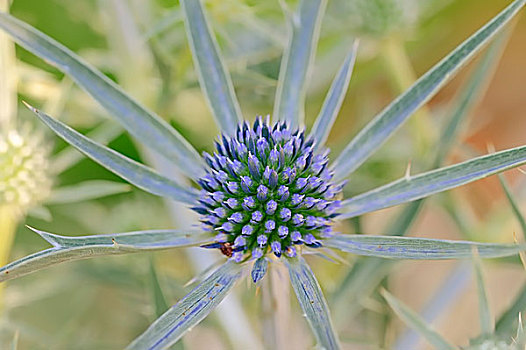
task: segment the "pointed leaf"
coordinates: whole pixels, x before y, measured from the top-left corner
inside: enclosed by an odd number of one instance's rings
[[[218,46],[202,7],[201,0],[181,0],[181,5],[185,13],[186,27],[189,41],[200,84],[206,96],[215,118],[222,131],[230,135],[234,134],[238,124],[242,119],[240,108],[236,97],[231,79],[223,62],[220,54]]]
[[[155,307],[155,316],[160,317],[168,308],[168,304],[165,297],[160,284],[157,273],[154,259],[150,256],[150,284],[152,292],[153,299]]]
[[[329,309],[320,287],[313,273],[308,265],[302,257],[297,258],[286,260],[293,288],[302,309],[317,340],[320,347],[324,349],[340,349],[339,342],[331,320]]]
[[[501,184],[504,190],[509,203],[512,208],[514,214],[521,227],[521,229],[526,240],[526,221],[521,211],[519,206],[511,192],[509,187],[506,181],[503,176],[499,174],[498,177]]]
[[[93,141],[61,122],[32,107],[27,105],[39,118],[59,136],[90,158],[114,173],[138,187],[153,194],[165,197],[169,197],[174,200],[193,205],[196,203],[196,192],[190,188],[184,188],[173,181],[159,174],[153,170],[135,161],[130,159],[115,151]]]
[[[293,15],[290,21],[292,35],[289,40],[289,45],[282,59],[273,115],[274,120],[279,120],[288,122],[290,126],[294,128],[302,126],[304,122],[304,105],[307,79],[309,74],[318,40],[321,20],[326,4],[326,0],[300,0],[297,11]]]
[[[382,295],[399,318],[403,320],[407,325],[419,333],[436,349],[441,350],[454,350],[458,348],[451,344],[435,331],[417,314],[401,302],[388,292],[383,290]]]
[[[64,204],[90,200],[121,193],[129,192],[132,189],[130,185],[118,182],[102,180],[92,180],[90,181],[85,181],[74,185],[55,188],[50,197],[46,199],[45,204]]]
[[[524,285],[518,293],[513,302],[503,313],[498,319],[495,328],[495,333],[501,336],[506,336],[511,335],[514,331],[516,326],[517,320],[520,314],[526,312],[526,285]]]
[[[333,81],[320,112],[314,124],[310,133],[309,138],[314,139],[316,147],[320,147],[324,145],[328,137],[334,123],[339,112],[347,91],[351,77],[358,47],[358,41],[356,40],[344,61],[339,71]]]
[[[483,273],[481,260],[476,249],[473,249],[473,262],[475,273],[476,280],[477,284],[477,291],[479,307],[479,313],[480,325],[482,334],[489,335],[493,334],[494,328],[494,323],[489,304]]]
[[[57,235],[31,228],[35,232],[50,243],[53,247],[22,258],[5,266],[0,268],[0,282],[19,277],[63,262],[84,259],[99,256],[123,254],[149,250],[157,250],[198,245],[210,240],[210,235],[198,231],[184,230],[152,230],[100,235],[69,237]]]
[[[342,180],[357,168],[393,134],[406,120],[410,115],[426,102],[478,51],[524,6],[526,0],[516,0],[470,37],[421,77],[405,92],[375,117],[346,147],[335,161],[333,167],[335,173],[334,177],[335,181]]]
[[[241,265],[229,260],[215,271],[187,295],[159,318],[141,335],[130,344],[127,348],[129,350],[149,349],[150,350],[167,348],[179,340],[182,336],[206,317],[224,298],[241,275]]]
[[[396,259],[438,260],[451,259],[463,259],[472,257],[472,249],[476,248],[481,258],[493,258],[509,256],[517,254],[522,251],[526,250],[526,244],[512,244],[482,243],[466,241],[458,241],[410,237],[392,236],[356,235],[346,235],[340,234],[324,240],[323,243],[326,246],[359,255]]]
[[[454,188],[526,163],[526,146],[523,146],[471,159],[467,161],[414,176],[405,177],[391,183],[354,197],[344,201],[341,211],[342,217],[347,218],[415,200],[440,192]]]
[[[85,62],[73,52],[51,38],[25,23],[5,13],[0,13],[0,28],[7,32],[20,45],[68,75],[105,108],[110,112],[117,121],[140,141],[156,150],[168,159],[178,165],[180,170],[187,175],[196,179],[203,175],[203,168],[202,161],[195,149],[174,129],[157,115],[148,110],[122,91],[120,87],[100,72]]]

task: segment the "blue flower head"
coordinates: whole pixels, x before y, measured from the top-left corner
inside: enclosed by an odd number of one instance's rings
[[[201,220],[205,229],[217,235],[216,243],[205,245],[210,248],[220,248],[224,254],[239,262],[269,253],[279,258],[284,254],[291,257],[296,255],[296,245],[304,245],[315,248],[320,247],[322,239],[331,236],[333,220],[337,215],[336,210],[341,204],[337,198],[344,184],[335,184],[331,181],[333,176],[328,167],[328,152],[322,153],[315,151],[313,139],[307,139],[303,130],[289,128],[285,122],[270,123],[268,118],[258,117],[252,127],[246,122],[240,123],[233,137],[223,136],[221,143],[216,143],[216,151],[213,156],[205,153],[204,158],[208,166],[207,172],[198,182],[202,189],[199,200],[200,205],[192,208],[202,216]]]

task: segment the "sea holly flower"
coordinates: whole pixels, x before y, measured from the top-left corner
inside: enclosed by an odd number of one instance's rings
[[[35,229],[53,247],[0,267],[0,281],[15,278],[61,262],[102,255],[190,246],[218,249],[226,256],[226,261],[156,321],[130,345],[130,349],[155,349],[169,347],[210,313],[223,299],[248,268],[252,267],[251,276],[256,283],[264,277],[270,263],[285,263],[298,300],[320,346],[329,349],[339,348],[338,338],[332,326],[329,309],[316,278],[303,257],[305,252],[328,248],[362,255],[396,259],[451,259],[470,258],[475,247],[482,258],[512,255],[526,249],[525,245],[483,243],[388,236],[351,235],[338,232],[332,228],[335,221],[423,198],[526,163],[526,146],[510,149],[413,176],[409,174],[397,181],[348,199],[341,198],[345,179],[375,151],[466,62],[503,28],[524,5],[525,1],[516,0],[427,72],[411,87],[378,115],[331,161],[324,145],[348,86],[357,50],[357,43],[352,46],[333,82],[316,122],[310,130],[305,130],[303,108],[308,72],[312,62],[325,2],[318,0],[302,0],[290,21],[291,35],[282,63],[272,118],[257,117],[253,126],[243,120],[230,77],[227,73],[200,1],[182,0],[181,4],[199,81],[222,133],[218,137],[215,154],[200,156],[182,136],[159,117],[129,97],[118,86],[66,48],[28,25],[6,14],[0,14],[0,27],[11,35],[18,43],[68,74],[114,116],[132,135],[164,156],[200,187],[186,186],[99,144],[33,107],[27,106],[57,134],[89,157],[141,189],[186,204],[201,215],[201,228],[192,231],[169,229],[77,237],[60,236]]]
[[[199,198],[199,205],[193,209],[202,216],[203,229],[212,232],[219,232],[221,240],[204,246],[210,248],[222,247],[224,254],[239,262],[244,261],[253,257],[258,258],[270,252],[279,258],[283,254],[290,256],[302,244],[312,248],[321,247],[320,240],[332,236],[332,224],[338,215],[334,208],[340,207],[340,202],[337,198],[343,186],[331,182],[332,174],[328,167],[327,153],[322,154],[314,152],[313,139],[307,139],[304,132],[297,129],[292,132],[285,122],[271,124],[268,115],[265,119],[258,117],[252,127],[246,122],[240,124],[232,138],[224,136],[223,143],[218,143],[216,154],[206,156],[208,167],[207,172],[198,182],[202,188]]]

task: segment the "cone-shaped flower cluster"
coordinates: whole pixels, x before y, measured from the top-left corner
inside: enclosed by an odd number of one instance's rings
[[[52,181],[48,175],[50,170],[48,159],[49,152],[49,148],[43,145],[40,137],[32,135],[27,132],[19,132],[14,129],[11,129],[0,133],[0,205],[4,205],[11,206],[17,212],[21,214],[31,207],[39,203],[47,197],[51,191]]]
[[[332,221],[341,203],[336,199],[344,184],[335,185],[331,183],[332,175],[328,169],[328,151],[316,154],[312,140],[307,140],[303,131],[289,129],[285,123],[278,123],[271,126],[259,116],[252,128],[245,122],[239,125],[234,137],[222,136],[222,142],[216,142],[216,151],[213,156],[205,153],[204,157],[210,168],[205,176],[198,181],[202,189],[199,206],[193,209],[201,214],[205,228],[216,234],[216,243],[207,246],[220,248],[224,254],[239,262],[251,257],[259,258],[269,252],[279,257],[284,253],[291,258],[297,254],[296,245],[304,244],[311,247],[320,247],[322,238],[330,236],[332,231]]]

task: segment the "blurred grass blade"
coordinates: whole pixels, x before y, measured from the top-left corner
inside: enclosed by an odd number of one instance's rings
[[[308,77],[317,45],[321,20],[326,4],[326,0],[300,0],[296,11],[291,18],[287,18],[291,27],[291,34],[288,47],[282,58],[279,78],[275,101],[273,116],[274,120],[287,121],[292,128],[301,127],[304,123],[304,106],[306,90],[306,85]]]
[[[13,337],[13,339],[11,345],[11,350],[16,350],[18,349],[19,341],[19,331],[16,331]]]
[[[358,167],[392,135],[406,120],[410,115],[426,102],[477,52],[524,6],[526,0],[516,0],[470,37],[421,77],[405,92],[373,119],[345,148],[335,161],[333,167],[335,173],[334,180],[338,181],[345,178]]]
[[[156,318],[161,316],[168,308],[168,304],[165,297],[160,284],[156,270],[155,261],[151,256],[150,259],[150,284],[152,292],[153,300],[155,307],[155,314]]]
[[[156,19],[151,26],[143,35],[144,40],[150,40],[158,36],[177,24],[184,21],[184,17],[183,13],[179,7],[172,9],[162,17],[160,19]]]
[[[466,241],[458,241],[434,239],[409,237],[391,236],[355,235],[343,235],[341,234],[324,240],[323,243],[326,246],[359,255],[396,259],[438,260],[449,259],[463,259],[472,257],[472,249],[477,248],[479,255],[483,258],[493,258],[509,256],[517,254],[522,251],[526,250],[526,244],[510,244],[482,243]]]
[[[286,260],[292,285],[301,307],[318,342],[319,347],[325,349],[340,349],[339,342],[330,317],[329,309],[320,287],[313,273],[308,265],[302,257],[289,259]]]
[[[13,124],[17,110],[17,89],[16,58],[14,45],[5,33],[0,33],[0,129],[4,130]],[[10,2],[6,0],[0,0],[0,12],[8,12],[9,10]]]
[[[120,87],[100,72],[86,63],[77,55],[59,43],[25,23],[5,13],[0,13],[0,28],[12,36],[15,41],[28,50],[68,75],[105,108],[133,135],[144,144],[150,146],[178,166],[181,171],[192,178],[196,179],[203,175],[202,161],[195,149],[174,129],[158,116],[148,110],[122,91]]]
[[[477,64],[470,76],[469,80],[460,88],[460,92],[453,102],[451,112],[451,116],[446,127],[442,133],[437,148],[437,152],[435,160],[435,167],[440,166],[449,152],[460,130],[460,125],[466,118],[469,113],[482,97],[497,67],[497,64],[504,50],[505,45],[510,35],[512,26],[499,34],[488,48],[486,52]]]
[[[236,97],[231,79],[222,60],[217,43],[214,37],[208,21],[203,10],[201,0],[181,0],[181,4],[185,13],[186,27],[189,41],[200,84],[206,96],[215,118],[222,131],[230,135],[234,135],[238,124],[242,120],[242,116],[238,102]]]
[[[320,112],[311,130],[309,138],[314,139],[316,147],[320,147],[324,145],[327,139],[338,114],[348,88],[355,62],[358,46],[358,40],[355,41],[351,49],[347,55],[341,67],[333,81]]]
[[[184,230],[152,230],[100,235],[69,237],[57,235],[31,228],[35,232],[50,243],[53,247],[22,258],[0,268],[0,282],[16,278],[63,262],[84,259],[99,256],[123,254],[141,251],[166,249],[199,245],[210,240],[210,235],[198,231]]]
[[[43,206],[37,206],[29,209],[27,214],[32,217],[41,220],[50,222],[52,219],[52,215],[49,209]]]
[[[502,315],[498,319],[496,323],[495,329],[495,333],[501,336],[505,337],[513,334],[514,330],[515,331],[518,319],[520,313],[524,313],[526,309],[526,283],[519,292],[516,297],[514,301]]]
[[[45,204],[64,204],[90,200],[104,197],[131,191],[131,187],[130,185],[118,182],[103,180],[89,180],[74,185],[55,188],[49,198],[45,202]]]
[[[522,233],[523,231],[523,236],[526,240],[526,221],[524,217],[521,212],[520,208],[518,204],[513,196],[507,183],[503,176],[499,174],[498,177],[501,184],[512,209],[521,227]]]
[[[55,155],[52,160],[52,168],[56,173],[60,173],[71,168],[84,158],[82,154],[72,147],[66,147]],[[104,145],[118,137],[123,131],[121,126],[112,121],[108,121],[103,123],[102,123],[92,131],[86,134],[85,136],[92,140]]]
[[[196,194],[192,190],[181,186],[169,179],[157,173],[153,170],[139,163],[132,160],[113,150],[99,144],[91,140],[59,121],[32,107],[27,105],[39,118],[59,136],[90,158],[134,185],[150,193],[165,197],[188,204],[192,205],[196,203]]]
[[[382,295],[399,318],[410,327],[419,333],[432,345],[434,349],[441,350],[454,350],[458,348],[451,344],[429,326],[425,322],[419,315],[402,303],[387,291],[383,289]]]
[[[407,176],[391,183],[343,201],[342,217],[347,218],[415,200],[440,192],[454,188],[526,163],[526,146],[522,146],[471,159],[467,161],[413,176]]]
[[[150,350],[167,348],[179,340],[184,334],[201,321],[221,302],[241,275],[241,265],[229,260],[215,271],[194,289],[153,323],[148,329],[127,347],[128,350],[139,350],[148,349]]]
[[[429,324],[437,321],[441,316],[449,311],[453,305],[455,305],[459,298],[467,289],[472,275],[472,264],[466,261],[463,261],[454,265],[456,265],[440,285],[439,288],[435,289],[425,304],[420,309],[418,313],[423,321]],[[415,330],[411,329],[402,332],[398,337],[392,349],[395,350],[404,350],[417,348],[421,337]]]
[[[480,325],[482,334],[487,335],[491,335],[494,330],[494,322],[490,309],[485,282],[482,269],[482,264],[478,252],[475,247],[473,250],[473,263],[475,275],[477,286],[477,290],[479,309],[479,313]]]

